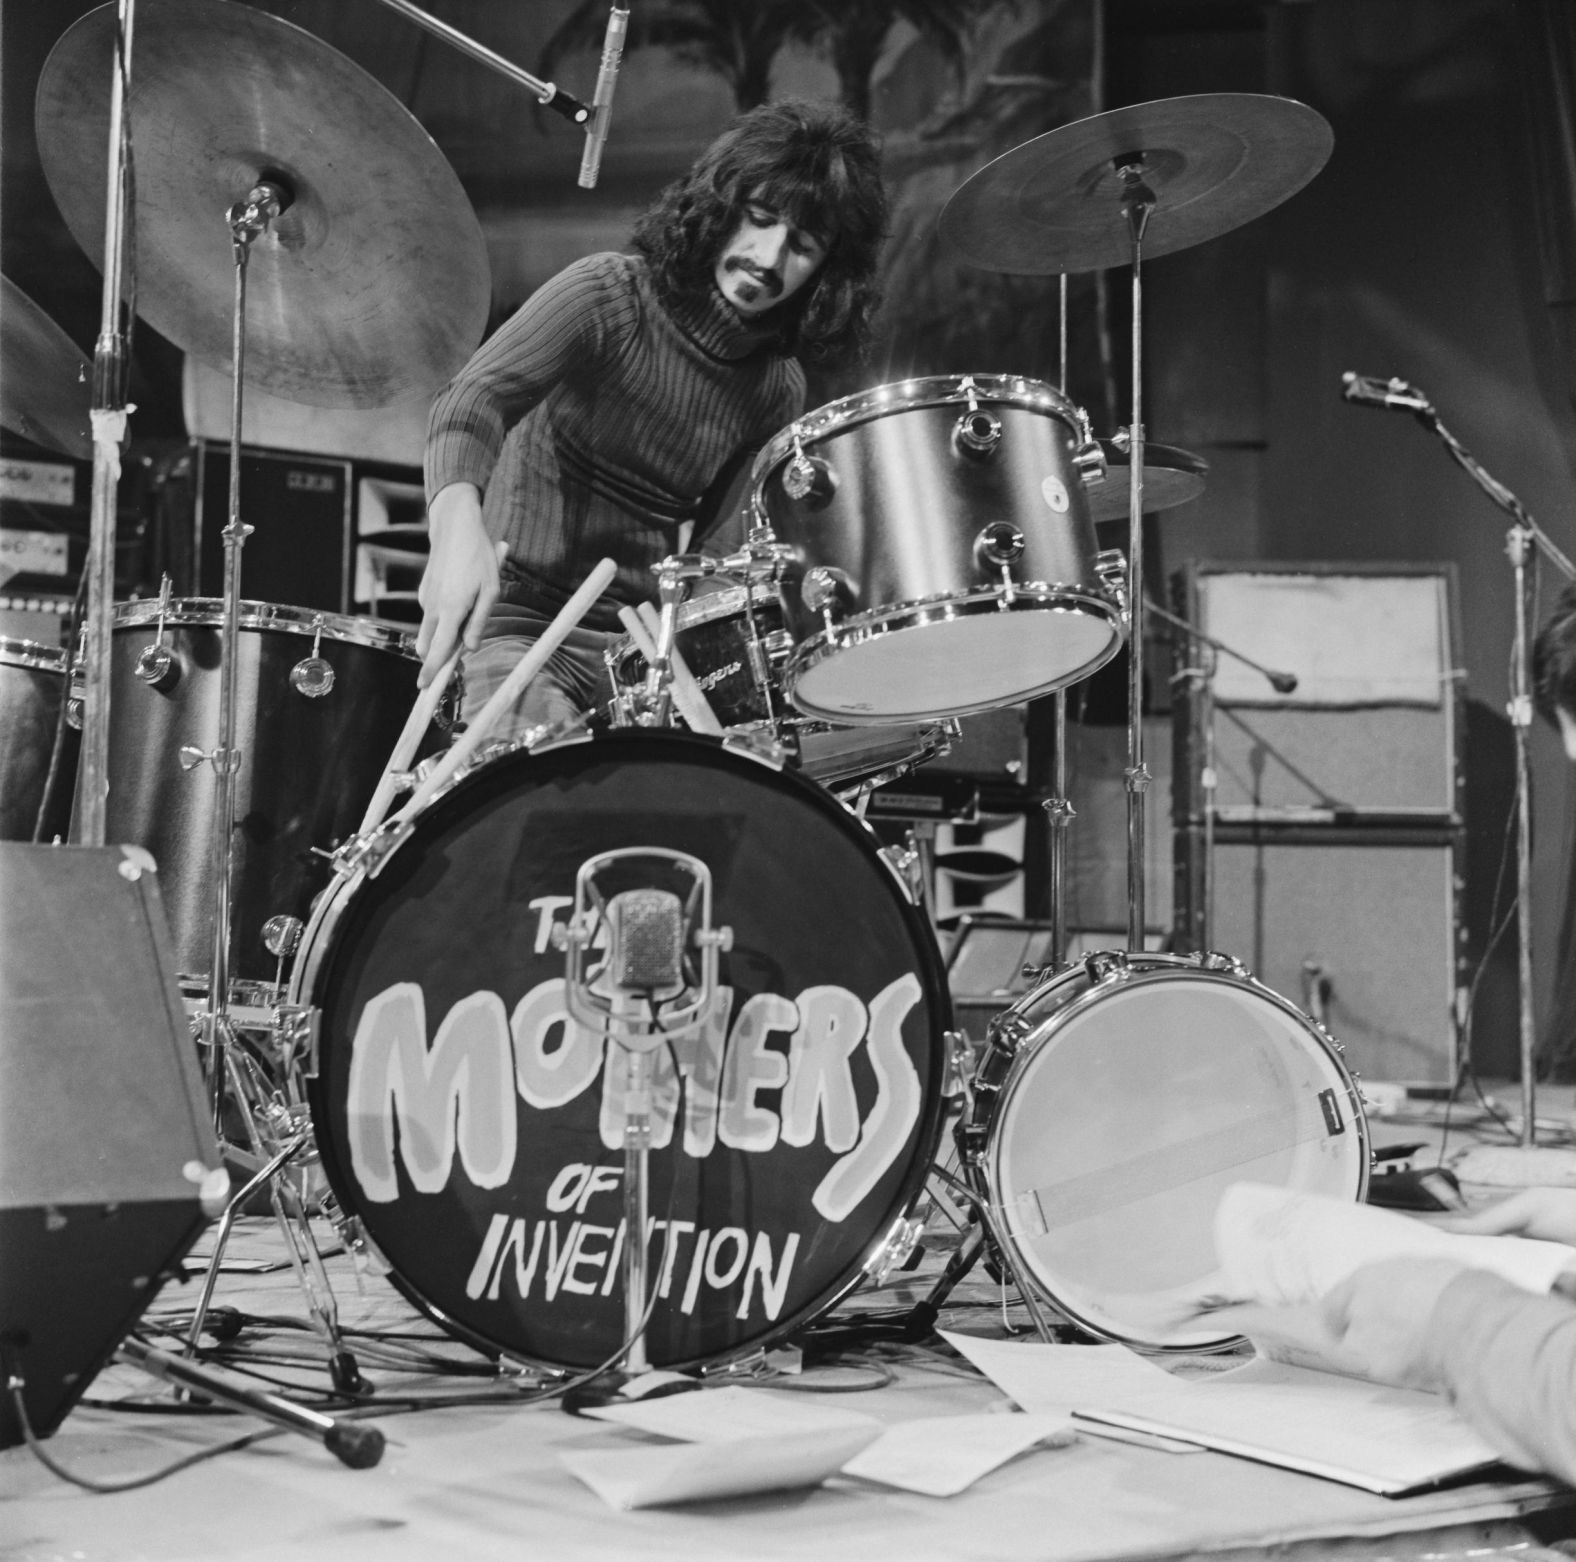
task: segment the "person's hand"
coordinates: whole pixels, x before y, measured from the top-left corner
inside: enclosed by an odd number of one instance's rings
[[[1323,1322],[1342,1355],[1359,1364],[1364,1376],[1397,1386],[1438,1391],[1446,1385],[1441,1367],[1429,1354],[1426,1324],[1444,1288],[1466,1271],[1467,1267],[1447,1259],[1400,1257],[1364,1265],[1325,1295],[1319,1304]]]
[[[506,544],[492,542],[483,523],[479,490],[470,483],[454,483],[442,488],[429,505],[429,555],[417,595],[424,614],[414,647],[422,662],[417,687],[426,688],[462,641],[471,652],[479,647],[483,625],[499,593],[499,568]]]
[[[1576,1189],[1545,1187],[1536,1187],[1523,1190],[1497,1203],[1471,1213],[1434,1217],[1429,1224],[1458,1233],[1484,1235],[1515,1235],[1576,1245]]]

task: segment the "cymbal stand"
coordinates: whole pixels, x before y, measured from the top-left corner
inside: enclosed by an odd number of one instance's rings
[[[1076,813],[1067,794],[1067,698],[1065,686],[1055,690],[1053,697],[1053,760],[1052,795],[1040,804],[1048,819],[1048,908],[1050,927],[1047,968],[1059,971],[1066,963],[1067,938],[1065,890],[1067,854],[1066,836]],[[1066,396],[1068,383],[1068,277],[1064,271],[1059,277],[1059,335],[1060,389]]]
[[[1143,154],[1129,154],[1118,160],[1116,171],[1122,183],[1121,205],[1129,228],[1132,262],[1131,307],[1131,377],[1128,588],[1129,592],[1129,689],[1128,763],[1126,768],[1128,857],[1129,951],[1143,952],[1145,935],[1145,795],[1152,778],[1145,765],[1142,714],[1144,641],[1143,476],[1145,434],[1142,418],[1142,238],[1157,197],[1143,181]]]
[[[208,998],[201,1022],[202,1039],[207,1049],[207,1081],[215,1126],[221,1127],[221,1104],[227,1077],[225,1053],[231,1039],[229,1019],[229,964],[233,878],[232,838],[236,772],[242,758],[234,743],[239,641],[241,552],[250,529],[240,519],[240,457],[244,379],[247,262],[253,242],[290,203],[290,194],[282,185],[263,179],[226,212],[235,264],[235,282],[232,339],[233,378],[227,525],[223,529],[224,579],[221,624],[219,730],[215,748],[206,752],[191,745],[182,748],[178,757],[183,771],[208,762],[214,774],[213,838],[211,844],[211,874],[216,894]]]
[[[113,612],[116,500],[120,471],[120,450],[129,408],[125,399],[129,364],[128,325],[132,310],[122,313],[123,269],[127,241],[131,135],[127,118],[136,0],[119,0],[115,63],[112,73],[101,326],[95,346],[92,409],[93,455],[85,626],[85,701],[80,756],[80,843],[89,847],[106,845],[108,776],[111,628]]]

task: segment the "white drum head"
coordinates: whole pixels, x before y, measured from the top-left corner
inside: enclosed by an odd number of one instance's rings
[[[1216,1272],[1212,1223],[1222,1192],[1235,1181],[1252,1181],[1340,1198],[1361,1198],[1367,1173],[1366,1129],[1349,1075],[1311,1022],[1259,984],[1224,973],[1190,969],[1131,975],[1118,986],[1093,989],[1064,1007],[1024,1044],[1004,1086],[987,1153],[992,1197],[1020,1263],[1062,1312],[1098,1335],[1145,1348],[1191,1350],[1219,1347],[1230,1337],[1187,1317],[1187,1303],[1209,1292]]]
[[[894,615],[896,620],[816,658],[796,676],[790,673],[790,699],[800,711],[834,721],[873,723],[913,722],[966,714],[1013,705],[1086,677],[1106,660],[1120,633],[1106,614],[1068,606],[1025,612],[978,611],[961,615],[951,606],[933,610],[916,608]]]

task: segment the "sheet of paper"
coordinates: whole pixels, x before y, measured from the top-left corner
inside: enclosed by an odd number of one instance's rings
[[[879,1435],[879,1422],[867,1428],[831,1433],[825,1430],[737,1440],[724,1449],[713,1443],[686,1442],[624,1449],[565,1450],[559,1456],[565,1467],[613,1508],[624,1510],[817,1485],[838,1470]]]
[[[1258,1359],[1240,1369],[1196,1383],[1185,1396],[1165,1394],[1149,1402],[1134,1397],[1118,1408],[1087,1408],[1076,1417],[1196,1441],[1215,1449],[1330,1478],[1385,1495],[1398,1495],[1498,1461],[1494,1449],[1473,1431],[1442,1397]]]
[[[1169,1373],[1122,1345],[1049,1345],[1038,1342],[989,1340],[942,1330],[941,1336],[1014,1401],[1025,1413],[1062,1416],[1087,1405],[1111,1406],[1124,1403],[1130,1398],[1166,1392],[1174,1387],[1188,1393],[1189,1385],[1176,1384]]]
[[[1529,1291],[1546,1292],[1559,1272],[1576,1265],[1576,1250],[1563,1244],[1508,1236],[1471,1236],[1445,1231],[1391,1210],[1251,1183],[1237,1183],[1226,1190],[1217,1209],[1214,1231],[1223,1291],[1231,1298],[1284,1306],[1316,1300],[1367,1262],[1398,1256],[1436,1256],[1491,1270]]]
[[[753,1437],[822,1432],[881,1431],[880,1419],[827,1402],[824,1397],[789,1391],[763,1390],[731,1385],[588,1409],[583,1414],[685,1442],[726,1442]]]
[[[1076,1440],[1070,1417],[986,1412],[972,1415],[922,1418],[890,1425],[869,1445],[843,1466],[843,1473],[925,1495],[944,1497],[960,1493],[992,1470],[1034,1446],[1060,1447]]]

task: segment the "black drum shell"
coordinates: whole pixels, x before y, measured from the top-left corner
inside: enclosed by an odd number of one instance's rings
[[[242,602],[237,640],[232,865],[230,978],[264,985],[278,980],[281,962],[263,944],[263,924],[278,914],[306,920],[332,872],[326,855],[356,832],[415,701],[418,664],[408,636],[381,624],[264,603]],[[222,632],[219,601],[179,598],[168,605],[161,637],[156,601],[121,604],[115,610],[110,653],[109,794],[106,806],[106,839],[145,848],[156,860],[179,977],[191,985],[205,985],[211,965],[217,899],[214,880],[215,774],[207,762],[182,769],[181,749],[215,750],[219,739]],[[334,685],[322,698],[307,697],[290,684],[291,669],[314,653],[333,669]],[[154,687],[137,675],[138,658],[158,640],[175,658],[172,675]],[[442,747],[442,734],[433,727],[418,746],[418,759]]]
[[[29,641],[0,636],[0,783],[0,839],[28,841],[51,841],[67,835],[81,734],[68,722],[60,732],[61,708],[66,695],[66,650]],[[60,740],[60,759],[50,800],[40,820],[58,733]]]
[[[720,980],[732,990],[730,1054],[745,1007],[842,990],[866,1002],[897,983],[919,995],[901,1019],[901,1047],[913,1076],[912,1121],[886,1120],[903,1142],[852,1212],[832,1219],[809,1205],[837,1158],[824,1133],[746,1150],[719,1135],[709,1152],[694,1154],[678,1125],[651,1149],[650,1217],[751,1234],[783,1261],[792,1234],[797,1257],[777,1316],[769,1319],[736,1290],[718,1293],[709,1276],[699,1304],[685,1311],[682,1294],[700,1264],[691,1245],[680,1249],[671,1299],[659,1299],[646,1332],[651,1362],[675,1369],[717,1363],[771,1345],[823,1312],[859,1281],[862,1265],[921,1194],[941,1133],[949,1000],[934,933],[884,861],[867,826],[811,783],[731,751],[718,741],[662,729],[621,729],[535,751],[517,749],[472,770],[400,831],[399,842],[375,869],[337,880],[307,932],[290,997],[320,1010],[318,1069],[308,1088],[317,1144],[336,1196],[391,1265],[393,1282],[432,1317],[481,1348],[530,1362],[581,1369],[610,1357],[623,1337],[624,1309],[608,1245],[621,1216],[619,1130],[602,1119],[606,1064],[567,1101],[548,1107],[517,1100],[518,1142],[508,1176],[475,1185],[457,1154],[440,1188],[420,1191],[402,1160],[396,1198],[373,1197],[356,1167],[366,1116],[363,1047],[369,1009],[417,990],[429,1039],[468,1024],[523,1025],[545,982],[562,981],[565,957],[545,937],[544,906],[561,922],[582,859],[617,847],[662,846],[699,855],[713,873],[716,924],[733,929]],[[546,1198],[567,1164],[598,1167],[611,1180],[587,1207],[561,1206],[551,1239],[561,1256],[579,1217],[599,1232],[595,1293],[549,1301],[539,1264],[525,1296],[511,1291],[546,1218]],[[867,1134],[888,1088],[863,1045],[849,1062]],[[491,1270],[500,1297],[466,1290],[499,1223],[523,1234]],[[766,1084],[750,1097],[766,1120],[783,1111],[783,1091]],[[420,1123],[405,1122],[400,1144],[431,1143]],[[465,1121],[465,1104],[437,1111],[438,1121]],[[669,1061],[662,1048],[651,1055],[659,1086]],[[662,1266],[661,1240],[653,1240],[652,1274]],[[766,1051],[792,1051],[785,1032]]]

